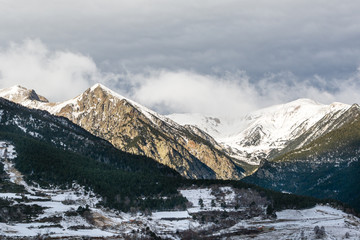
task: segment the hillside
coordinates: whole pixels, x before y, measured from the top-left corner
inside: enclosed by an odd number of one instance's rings
[[[355,217],[335,208],[344,209],[341,203],[330,200],[324,200],[276,192],[239,181],[205,180],[191,180],[183,178],[173,170],[146,157],[134,155],[120,151],[104,140],[95,136],[64,118],[51,115],[45,111],[30,109],[0,98],[0,239],[34,239],[39,238],[56,239],[57,237],[87,239],[137,238],[150,239],[162,238],[179,239],[206,239],[240,236],[244,239],[261,239],[265,236],[298,236],[301,229],[307,237],[314,236],[313,229],[314,222],[327,226],[327,233],[331,236],[342,237],[348,231],[352,234],[360,234],[360,221]],[[288,219],[293,213],[291,209],[306,209],[295,211],[300,215],[296,218]],[[341,222],[344,217],[352,224],[352,228]],[[335,217],[340,220],[330,224],[326,223]],[[27,214],[15,214],[22,211]],[[289,231],[289,225],[295,230]],[[318,204],[332,204],[327,206]]]
[[[115,148],[107,142],[91,134],[64,118],[51,115],[44,111],[32,110],[0,98],[0,139],[11,143],[16,146],[17,156],[15,163],[19,171],[26,175],[28,180],[37,182],[44,186],[54,184],[62,186],[71,186],[74,181],[85,186],[92,188],[95,193],[102,195],[105,200],[103,204],[127,211],[131,207],[145,208],[174,207],[174,205],[165,203],[172,201],[172,194],[177,200],[177,179],[181,178],[175,171],[146,157],[125,153]],[[167,196],[167,201],[163,201],[162,196]],[[179,198],[180,203],[184,202]]]
[[[208,134],[194,127],[184,127],[167,118],[148,109],[135,102],[125,98],[100,84],[96,84],[74,99],[60,103],[50,103],[36,100],[36,98],[26,98],[32,91],[18,86],[0,91],[0,95],[28,107],[46,110],[53,114],[65,117],[97,136],[109,141],[117,148],[130,153],[148,156],[176,170],[183,176],[190,178],[200,178],[239,179],[243,177],[244,171],[241,163],[236,164]]]
[[[244,179],[246,182],[250,182],[264,187],[276,190],[318,197],[327,197],[337,199],[346,203],[360,210],[360,188],[358,184],[358,177],[360,173],[359,153],[360,145],[360,119],[358,114],[350,121],[341,127],[330,132],[318,138],[302,148],[295,150],[278,157],[272,162],[265,162],[258,170],[255,174]],[[352,110],[359,108],[355,104]]]

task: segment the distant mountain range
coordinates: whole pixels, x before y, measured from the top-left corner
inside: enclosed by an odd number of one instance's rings
[[[253,175],[246,178],[244,180],[267,188],[299,194],[305,195],[309,195],[322,198],[326,197],[340,200],[353,206],[360,210],[360,188],[359,184],[360,168],[360,109],[358,105],[354,105],[339,117],[332,119],[331,123],[326,126],[319,124],[313,126],[311,133],[324,132],[324,128],[327,128],[327,133],[303,146],[295,149],[277,157],[272,161],[264,161],[261,167]],[[340,123],[341,127],[336,128]],[[308,134],[304,136],[314,136]]]
[[[327,131],[323,128],[324,132],[318,132],[310,130],[314,125],[324,122],[324,117],[333,119],[342,114],[350,107],[350,105],[339,103],[335,103],[328,105],[318,103],[309,99],[299,99],[289,103],[273,106],[247,114],[243,117],[235,119],[223,119],[216,117],[208,117],[198,114],[172,114],[167,116],[182,125],[193,125],[210,134],[225,149],[228,154],[237,159],[256,165],[258,165],[262,159],[269,159],[286,147],[293,141],[309,131],[313,132],[314,136],[312,139],[314,139]],[[298,142],[298,147],[308,142],[309,138],[304,138],[303,142]],[[327,124],[332,124],[330,119]]]
[[[94,236],[106,236],[116,233],[123,237],[147,236],[151,239],[161,236],[175,238],[216,238],[214,231],[222,231],[222,237],[241,236],[245,239],[262,239],[262,233],[270,234],[275,239],[285,235],[289,238],[300,238],[306,222],[305,235],[314,239],[313,225],[330,221],[336,216],[338,221],[326,226],[327,234],[333,238],[345,236],[345,232],[338,232],[339,227],[354,234],[360,231],[359,219],[354,216],[360,211],[360,189],[359,185],[360,165],[360,108],[357,104],[351,105],[339,103],[324,105],[308,99],[302,99],[256,111],[237,119],[226,119],[195,114],[175,114],[164,116],[116,93],[102,85],[96,84],[77,97],[64,102],[52,103],[32,90],[17,86],[0,90],[0,238],[6,236],[24,236],[28,233],[41,235],[44,228],[51,228],[50,236],[80,236],[85,229]],[[294,225],[294,219],[283,216],[280,210],[310,208],[317,204],[328,204],[347,213],[337,210],[329,206],[318,206],[309,210],[297,210],[300,225]],[[309,218],[311,210],[316,212],[316,218]],[[158,214],[168,216],[158,220]],[[137,232],[138,226],[142,226],[141,233]]]
[[[349,105],[341,103],[326,105],[307,99],[301,99],[288,103],[265,108],[236,119],[224,119],[217,117],[209,117],[199,114],[173,114],[164,116],[120,95],[100,84],[96,84],[77,97],[64,102],[52,103],[32,90],[17,86],[0,90],[0,96],[30,108],[45,110],[52,114],[64,117],[95,135],[108,141],[119,149],[134,154],[144,155],[153,159],[174,169],[184,177],[198,179],[241,179],[245,177],[245,181],[276,190],[310,195],[318,197],[330,197],[341,200],[355,206],[359,202],[358,189],[350,186],[357,181],[359,161],[357,147],[360,148],[360,143],[354,137],[350,142],[350,135],[343,135],[339,138],[332,137],[345,129],[350,134],[357,134],[356,123],[359,119],[360,111],[358,105]],[[308,151],[322,145],[322,152]],[[346,184],[338,184],[346,179],[353,179]],[[350,145],[341,144],[349,142]]]
[[[220,238],[240,235],[245,239],[251,239],[270,230],[273,238],[281,236],[292,236],[293,231],[288,232],[288,225],[293,226],[293,222],[279,212],[279,220],[274,213],[288,209],[315,208],[301,211],[300,224],[295,227],[297,232],[306,228],[307,234],[311,235],[313,230],[312,221],[324,222],[334,218],[334,211],[337,217],[348,216],[350,224],[357,224],[357,218],[328,206],[314,206],[318,204],[330,204],[334,207],[345,210],[341,203],[331,200],[322,200],[267,190],[238,180],[229,181],[217,180],[195,180],[183,178],[174,170],[148,157],[124,152],[116,148],[109,142],[92,134],[64,117],[53,115],[46,111],[28,108],[0,97],[0,239],[36,239],[43,236],[49,239],[57,239],[61,237],[68,239],[124,239],[131,238],[161,239],[159,237],[174,239],[187,239],[190,233],[190,239],[219,238],[218,231],[222,232]],[[303,222],[308,216],[307,211],[314,211],[322,210],[314,220]],[[234,231],[238,224],[247,226]],[[260,223],[259,219],[265,220],[266,228]],[[341,224],[342,229],[351,229],[345,224]],[[345,235],[331,232],[331,236]],[[330,227],[338,227],[337,222]],[[271,226],[276,223],[276,230]],[[323,211],[327,211],[325,219]]]
[[[203,162],[214,171],[213,176],[224,179],[242,177],[241,171],[236,171],[232,163],[246,168],[247,164],[258,165],[262,159],[269,159],[285,151],[290,145],[294,148],[300,147],[325,133],[340,126],[342,122],[328,129],[326,123],[332,125],[331,120],[342,115],[351,106],[343,103],[335,103],[328,105],[321,104],[309,99],[301,99],[285,104],[278,105],[255,111],[239,118],[233,119],[222,119],[218,117],[210,117],[199,114],[173,114],[164,116],[152,111],[141,105],[118,94],[100,84],[96,84],[82,94],[73,99],[59,103],[49,103],[46,98],[39,95],[33,90],[29,90],[20,86],[15,86],[11,88],[0,90],[0,96],[28,107],[46,110],[53,114],[66,117],[94,134],[110,141],[118,148],[129,152],[146,155],[174,168],[179,162],[174,165],[169,159],[170,157],[179,160],[175,151],[180,153],[181,157],[188,159],[180,165],[185,166],[182,175],[190,177],[200,177],[201,174],[190,175],[193,170],[188,171],[190,162],[200,166]],[[143,124],[148,125],[144,128],[152,128],[171,138],[172,142],[176,142],[171,146],[161,147],[156,143],[166,139],[154,139],[154,133],[146,136],[139,134],[140,129],[144,130]],[[204,153],[208,160],[210,154],[213,161],[217,159],[226,159],[223,171],[215,168],[216,164],[204,161]],[[187,141],[196,139],[205,141],[209,148],[205,150],[203,145],[198,146],[198,141]],[[321,131],[313,131],[311,127],[323,124],[325,123]],[[191,157],[197,158],[201,163],[196,164]],[[121,131],[121,136],[114,136],[114,132]],[[130,124],[126,120],[126,116],[134,121]],[[136,122],[135,118],[141,118],[141,122]],[[298,146],[294,146],[295,138]],[[219,154],[217,150],[221,151],[224,154]],[[131,131],[124,129],[131,127]],[[174,134],[179,137],[173,139]],[[228,173],[219,173],[226,170]],[[207,176],[202,173],[208,179],[211,174]],[[214,153],[207,152],[211,149]],[[313,136],[303,137],[309,134]],[[302,143],[297,139],[303,139]],[[165,141],[167,146],[169,141]]]
[[[125,98],[102,85],[97,84],[73,99],[59,103],[49,103],[45,98],[38,95],[32,90],[17,86],[0,91],[0,96],[21,104],[27,107],[45,110],[55,115],[65,117],[97,136],[109,141],[116,147],[126,152],[148,156],[178,171],[182,176],[199,179],[203,178],[208,179],[241,179],[245,173],[243,167],[249,165],[245,163],[237,163],[223,151],[222,147],[209,135],[203,131],[193,126],[183,126],[162,115],[158,114],[135,102]]]

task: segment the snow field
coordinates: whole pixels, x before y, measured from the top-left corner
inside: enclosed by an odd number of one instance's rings
[[[54,187],[50,189],[44,189],[38,186],[29,186],[23,181],[22,175],[14,168],[14,164],[9,160],[16,158],[15,148],[11,144],[0,141],[0,154],[1,162],[5,165],[4,169],[9,175],[11,181],[25,186],[29,193],[24,194],[8,193],[0,193],[0,198],[15,199],[20,199],[24,197],[31,201],[23,203],[30,205],[36,204],[45,208],[43,213],[29,223],[0,223],[0,236],[24,236],[49,235],[53,237],[67,237],[82,236],[99,237],[116,236],[124,234],[142,234],[137,232],[142,229],[148,228],[160,236],[172,239],[180,239],[176,232],[188,230],[212,229],[215,224],[207,223],[202,223],[192,218],[192,214],[204,211],[236,211],[231,205],[236,194],[232,187],[205,188],[198,188],[180,189],[179,192],[193,204],[187,211],[169,211],[153,212],[149,217],[141,213],[129,214],[102,208],[96,205],[102,199],[93,193],[76,184],[70,189],[65,190]],[[258,234],[233,236],[229,239],[300,239],[304,237],[308,239],[314,239],[314,226],[324,227],[326,232],[325,239],[343,239],[346,233],[350,234],[350,239],[360,239],[360,219],[328,206],[317,206],[311,209],[297,210],[286,210],[277,212],[277,219],[263,219],[259,217],[248,219],[240,220],[233,226],[213,232],[214,237],[222,234],[233,233],[242,229],[265,229]],[[72,215],[67,213],[76,211],[80,206],[85,207],[87,204],[92,212],[94,223],[90,224],[86,219],[78,215]],[[224,208],[219,206],[222,200],[229,206]],[[204,207],[202,208],[198,202],[201,197]],[[212,201],[216,203],[216,207],[211,206]],[[41,193],[41,196],[36,196],[35,193]],[[60,219],[57,223],[56,218]]]

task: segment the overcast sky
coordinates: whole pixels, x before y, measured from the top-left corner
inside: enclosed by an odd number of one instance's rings
[[[125,1],[87,0],[0,0],[0,88],[20,84],[34,89],[54,101],[64,100],[75,96],[96,82],[101,82],[120,93],[162,113],[177,112],[203,112],[209,114],[225,114],[229,111],[244,112],[269,105],[306,97],[325,103],[336,101],[349,103],[360,102],[360,80],[359,76],[360,56],[360,2],[356,0],[217,0],[196,1],[184,0],[129,0]]]

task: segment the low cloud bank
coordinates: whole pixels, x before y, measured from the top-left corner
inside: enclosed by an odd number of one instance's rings
[[[0,50],[0,89],[18,84],[35,90],[52,101],[63,101],[74,97],[95,83],[100,82],[119,93],[161,113],[189,112],[200,113],[217,116],[238,116],[263,107],[283,103],[301,98],[309,98],[322,103],[341,102],[351,104],[360,102],[360,67],[351,76],[344,79],[327,79],[317,76],[307,79],[301,79],[290,72],[270,73],[266,74],[260,79],[253,80],[245,71],[240,71],[214,75],[205,75],[190,71],[183,70],[175,71],[150,69],[140,73],[125,72],[121,73],[102,72],[91,58],[82,54],[68,51],[54,51],[49,49],[39,40],[28,39],[20,43],[11,43],[9,47]]]

